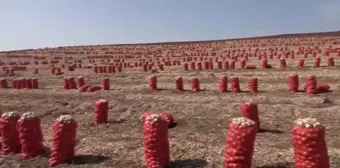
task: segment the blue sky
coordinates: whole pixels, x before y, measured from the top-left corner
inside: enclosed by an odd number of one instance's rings
[[[284,33],[326,31],[340,30],[340,0],[0,0],[0,50],[5,50],[73,45],[91,45],[102,44],[174,41],[207,40],[279,34]]]

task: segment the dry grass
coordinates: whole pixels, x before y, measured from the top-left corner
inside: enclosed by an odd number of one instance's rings
[[[191,168],[207,167],[212,168],[223,168],[223,162],[225,143],[225,138],[229,123],[233,117],[240,117],[240,103],[253,100],[258,103],[262,130],[257,136],[253,164],[256,168],[288,168],[293,167],[293,157],[290,132],[294,120],[301,117],[316,117],[326,128],[327,144],[331,158],[332,168],[340,167],[340,144],[339,140],[340,118],[340,97],[339,68],[288,68],[287,70],[269,69],[222,71],[182,72],[181,67],[166,67],[164,72],[156,73],[160,90],[155,92],[148,92],[147,77],[152,73],[144,73],[137,69],[113,75],[103,75],[95,74],[88,70],[77,69],[73,72],[67,72],[67,76],[84,76],[87,83],[100,84],[102,77],[110,77],[112,90],[92,93],[80,93],[76,90],[64,90],[62,84],[63,76],[50,76],[47,67],[38,76],[41,88],[37,90],[28,90],[0,89],[0,109],[4,112],[15,110],[22,114],[28,111],[33,111],[41,117],[46,149],[46,153],[36,158],[27,160],[21,160],[18,154],[0,158],[0,167],[23,168],[39,167],[44,168],[48,167],[49,149],[51,145],[52,131],[52,125],[55,119],[61,115],[66,114],[72,115],[79,122],[77,138],[78,143],[76,148],[77,156],[70,164],[65,164],[57,167],[84,168],[88,167],[101,168],[107,167],[132,168],[145,167],[144,160],[142,129],[139,119],[143,112],[152,111],[159,112],[166,111],[173,115],[179,125],[169,131],[171,155],[173,162],[172,167]],[[297,72],[300,76],[300,88],[303,88],[305,78],[307,74],[315,74],[320,82],[328,83],[334,92],[312,95],[301,93],[289,93],[287,84],[288,74],[292,72]],[[230,92],[222,94],[218,94],[218,77],[222,74],[239,77],[242,93],[234,94]],[[109,122],[95,127],[92,122],[95,100],[102,98],[109,100]],[[247,93],[248,87],[247,79],[252,76],[258,77],[260,93],[256,94]],[[204,91],[194,93],[190,91],[190,79],[194,76],[198,77],[201,83],[201,87]],[[175,76],[183,76],[186,92],[177,92],[174,88],[174,80]],[[287,61],[288,66],[296,67],[297,61]],[[273,62],[269,60],[269,64],[278,67],[278,61]],[[21,73],[16,76],[32,76],[27,73]],[[260,65],[258,60],[254,60],[250,63]],[[311,66],[313,61],[309,60],[306,66]],[[340,61],[336,59],[336,65],[340,65]]]

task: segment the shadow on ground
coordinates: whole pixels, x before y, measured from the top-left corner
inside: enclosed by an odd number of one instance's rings
[[[79,156],[75,156],[72,160],[67,163],[75,165],[92,164],[97,164],[105,161],[110,159],[109,157],[97,155],[77,155]]]
[[[283,131],[279,130],[269,129],[261,128],[259,131],[259,133],[269,133],[276,134],[280,134],[285,133]]]
[[[294,166],[294,164],[289,162],[282,162],[284,163],[279,163],[270,165],[266,165],[258,167],[255,168],[293,168]]]
[[[203,160],[197,159],[190,159],[186,160],[178,160],[171,162],[170,167],[171,168],[204,168],[207,164],[207,162]]]

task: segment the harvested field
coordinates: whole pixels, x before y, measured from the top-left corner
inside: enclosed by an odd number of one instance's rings
[[[49,152],[52,140],[52,126],[56,118],[65,114],[72,115],[78,123],[77,134],[76,158],[69,163],[56,166],[73,168],[82,167],[91,167],[102,168],[106,167],[133,168],[145,167],[144,156],[142,127],[140,116],[145,112],[168,112],[174,117],[178,124],[175,128],[169,129],[169,138],[172,167],[194,168],[205,167],[213,168],[223,167],[224,153],[226,142],[226,135],[231,119],[241,116],[240,103],[251,101],[258,103],[261,126],[263,130],[257,134],[253,162],[253,168],[268,168],[272,167],[289,168],[294,167],[294,159],[291,132],[293,121],[299,118],[312,117],[317,118],[326,128],[326,140],[332,168],[340,168],[340,144],[339,140],[340,118],[340,58],[334,53],[330,53],[334,60],[335,67],[327,67],[327,56],[321,55],[321,66],[313,69],[314,59],[311,55],[305,61],[303,68],[297,68],[298,60],[304,56],[295,54],[295,59],[286,58],[287,68],[281,70],[279,58],[268,59],[268,63],[274,68],[268,69],[261,68],[261,61],[254,57],[249,57],[247,64],[256,65],[258,69],[240,69],[238,60],[235,70],[218,70],[215,60],[214,70],[190,71],[184,71],[183,64],[179,66],[165,66],[164,71],[152,72],[143,72],[143,67],[124,68],[121,73],[94,73],[93,69],[76,68],[73,72],[63,68],[64,75],[51,75],[50,65],[27,65],[28,71],[17,71],[14,76],[7,76],[1,70],[0,75],[7,79],[10,86],[13,79],[24,77],[35,77],[39,79],[39,89],[0,89],[0,108],[1,112],[17,111],[21,114],[31,111],[36,113],[41,119],[46,153],[32,159],[20,160],[20,154],[12,154],[0,158],[0,167],[23,168],[39,167],[44,168],[48,167],[49,161]],[[331,92],[316,94],[307,94],[303,92],[292,93],[288,91],[288,78],[290,73],[297,73],[300,78],[299,89],[303,90],[307,74],[315,75],[318,82],[329,84]],[[68,90],[64,89],[63,82],[64,76],[83,76],[87,84],[102,85],[102,79],[106,77],[110,79],[110,90],[102,90],[94,92],[80,92],[74,89]],[[95,126],[93,122],[94,106],[97,99],[105,99],[109,101],[109,118],[107,123]],[[223,56],[224,50],[229,50],[228,46],[234,45],[240,47],[237,41],[228,41],[217,45],[223,47],[217,50],[217,56],[208,56],[214,58]],[[229,78],[228,92],[219,94],[219,78],[222,74]],[[241,93],[231,93],[230,76],[239,77]],[[259,93],[249,93],[248,88],[248,81],[249,77],[257,77]],[[157,77],[157,91],[149,91],[148,77],[154,73]],[[191,91],[191,81],[192,77],[198,77],[201,91],[195,92]],[[185,91],[176,91],[175,86],[175,79],[178,75],[182,77]],[[319,45],[323,52],[330,44],[334,48],[340,47],[340,41],[337,35],[337,44],[333,44],[327,41]],[[86,56],[61,54],[62,57],[70,56],[83,61],[83,65],[90,64]],[[20,58],[13,58],[7,59],[3,55],[2,62],[32,60]],[[299,46],[288,45],[288,50],[297,52]],[[267,46],[259,47],[260,50],[274,47],[268,41]],[[39,68],[39,74],[31,74],[34,68]],[[315,40],[322,41],[332,37],[320,37]],[[45,53],[39,53],[49,59],[53,57]],[[170,57],[170,60],[183,60],[178,57]],[[31,55],[40,54],[32,51],[26,52]],[[140,60],[131,58],[126,60],[131,62]],[[105,64],[98,59],[96,65]],[[281,37],[277,40],[292,40]],[[61,67],[62,61],[55,66]],[[312,48],[314,44],[303,45],[308,46]],[[76,50],[75,47],[67,50]],[[256,47],[251,47],[253,52]],[[170,50],[164,49],[163,53]]]

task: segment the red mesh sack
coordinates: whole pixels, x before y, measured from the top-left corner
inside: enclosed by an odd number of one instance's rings
[[[148,112],[144,112],[141,117],[140,119],[143,124],[144,124],[146,117],[150,116],[151,115],[156,113]]]
[[[104,68],[105,67],[101,66],[99,68],[99,73],[104,73]]]
[[[70,85],[69,78],[68,77],[64,77],[64,89],[70,89]]]
[[[166,121],[164,121],[160,115],[154,114],[153,115],[147,116],[143,125],[144,148],[145,155],[145,159],[147,167],[161,168],[168,167],[170,164],[170,153],[168,135],[168,126]]]
[[[108,66],[108,70],[107,68],[108,72],[108,73],[112,73],[113,69],[112,66]]]
[[[77,89],[77,87],[74,77],[69,77],[68,80],[70,89]]]
[[[39,69],[34,69],[33,74],[39,74]]]
[[[163,71],[164,71],[164,65],[162,64],[160,64],[158,65],[160,70]]]
[[[109,103],[108,101],[103,99],[100,99],[96,101],[95,105],[95,109],[94,122],[95,124],[99,124],[107,121],[108,117],[108,113]]]
[[[102,89],[102,87],[97,85],[93,85],[95,86],[91,86],[86,90],[89,92],[93,92],[98,91]]]
[[[184,71],[188,71],[188,63],[185,62],[183,65],[184,69]]]
[[[256,65],[247,65],[246,64],[245,69],[257,69]]]
[[[222,93],[227,92],[228,88],[227,90],[228,86],[228,79],[225,75],[221,75],[219,81],[219,92]]]
[[[202,63],[203,62],[198,62],[197,65],[198,70],[203,70]]]
[[[6,79],[2,78],[0,80],[0,88],[9,88],[8,85],[8,83]]]
[[[228,61],[224,61],[224,67],[225,69],[229,69],[229,62]]]
[[[241,112],[242,116],[251,120],[255,122],[257,126],[258,129],[260,129],[260,123],[258,111],[258,105],[256,103],[248,102],[246,103],[242,103],[241,106]]]
[[[317,88],[316,88],[318,92],[329,92],[330,88],[331,87],[327,84],[323,83],[319,83],[318,85],[317,83]]]
[[[85,92],[92,86],[90,85],[85,85],[78,88],[79,93],[80,92]]]
[[[157,77],[154,75],[153,75],[149,77],[149,90],[153,90],[151,91],[156,90],[157,90]]]
[[[2,142],[1,140],[2,155],[6,155],[10,153],[16,153],[20,152],[21,147],[20,143],[19,136],[17,129],[17,121],[19,120],[20,116],[18,113],[14,112],[7,112],[9,113],[4,113],[0,119],[0,129]]]
[[[229,69],[235,69],[235,65],[236,61],[235,60],[231,60],[230,62]]]
[[[43,145],[43,136],[41,130],[41,125],[40,127],[41,122],[39,118],[33,113],[24,113],[18,121],[17,129],[18,129],[19,136],[21,147],[21,155],[23,159],[32,158],[36,156],[42,152],[44,150]]]
[[[76,136],[76,132],[77,124],[76,122],[71,116],[67,115],[63,115],[58,118],[55,122],[53,126],[53,135],[51,151],[51,155],[49,160],[49,164],[51,168],[52,167],[62,163],[64,163],[70,160],[75,156]]]
[[[199,79],[195,77],[194,78],[193,77],[191,81],[192,91],[196,92],[200,90]]]
[[[31,78],[28,78],[25,80],[26,84],[26,88],[31,89],[33,88],[33,82]]]
[[[146,72],[148,71],[147,66],[145,63],[143,66],[143,71]]]
[[[218,61],[218,69],[222,70],[220,69],[224,68],[222,66],[222,61]]]
[[[230,124],[228,133],[226,135],[226,143],[224,163],[224,167],[227,168],[251,168],[252,166],[252,161],[254,150],[255,141],[257,133],[257,129],[256,124],[255,122],[249,119],[242,117],[238,118],[234,118]]]
[[[204,63],[204,70],[209,70],[209,63],[210,62],[206,61]]]
[[[38,89],[39,87],[39,83],[37,78],[33,78],[32,81],[32,88],[34,89]]]
[[[183,81],[182,77],[178,76],[177,78],[176,76],[175,82],[175,86],[176,90],[180,91],[184,91]]]
[[[21,86],[22,84],[22,88],[27,88],[26,83],[26,78],[21,78],[21,82],[22,83]]]
[[[214,65],[212,61],[208,61],[209,65],[209,69],[212,70],[214,69]]]
[[[175,124],[174,118],[169,113],[165,112],[161,112],[159,115],[163,118],[162,119],[166,121],[168,125],[168,128],[172,128]]]
[[[85,85],[85,82],[84,77],[80,76],[78,78],[78,88],[79,88]]]
[[[112,66],[112,73],[116,73],[116,67],[114,66]]]
[[[105,90],[110,90],[110,79],[109,78],[104,78],[102,81],[104,91]]]
[[[300,68],[302,68],[304,65],[304,60],[302,58],[300,61],[299,59],[298,66]]]
[[[262,62],[261,66],[263,67],[261,68],[267,68],[268,64],[268,63],[267,59],[263,59]]]
[[[61,68],[57,68],[57,74],[64,74],[61,72]]]
[[[55,74],[55,72],[56,68],[51,68],[51,74]]]
[[[21,78],[17,79],[16,80],[16,88],[18,89],[22,89],[22,82]]]
[[[285,69],[286,67],[286,60],[284,59],[280,59],[280,67],[281,69]]]
[[[103,66],[103,73],[108,73],[108,66]]]
[[[292,74],[290,74],[289,77],[288,81],[289,89],[290,92],[298,92],[299,90],[299,78],[298,74],[294,73]]]
[[[0,120],[1,120],[1,117],[2,117],[2,112],[0,108]],[[0,136],[1,136],[1,131],[2,131],[1,123],[0,123]],[[0,122],[2,122],[0,121]],[[0,60],[1,61],[1,60]]]
[[[231,91],[234,93],[238,93],[242,90],[240,90],[239,79],[238,77],[232,77],[230,78],[231,82]]]
[[[316,77],[313,75],[308,75],[306,79],[305,92],[309,94],[313,94],[317,93],[317,84]]]
[[[258,79],[254,77],[249,78],[249,82],[248,80],[249,86],[249,91],[252,93],[257,93],[258,91]]]
[[[320,67],[321,58],[320,57],[316,57],[314,60],[314,68]]]
[[[191,64],[191,70],[195,71],[196,69],[195,62],[191,62],[190,66]]]
[[[334,59],[332,57],[328,57],[328,67],[334,67],[335,66],[334,63]]]
[[[330,168],[329,159],[325,138],[325,129],[316,119],[312,118],[306,118],[302,119],[295,120],[292,130],[292,142],[294,150],[295,168],[305,168],[309,167],[314,168]]]
[[[241,60],[240,63],[240,68],[243,69],[245,68],[246,64],[246,60]]]

